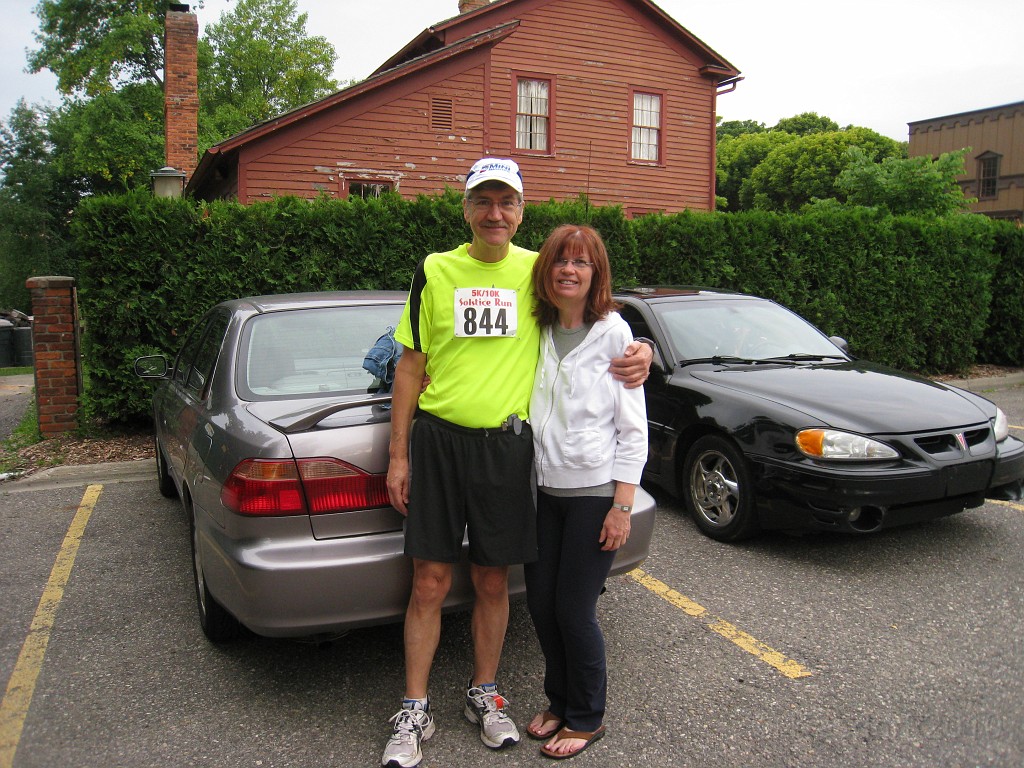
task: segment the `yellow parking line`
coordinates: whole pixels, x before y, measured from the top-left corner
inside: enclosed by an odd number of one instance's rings
[[[987,499],[986,502],[991,503],[1007,506],[1024,512],[1024,504],[1016,502],[1001,500],[991,499]]]
[[[629,574],[633,579],[646,588],[690,616],[701,619],[707,627],[776,669],[788,678],[795,679],[811,676],[812,672],[795,661],[786,658],[781,654],[723,619],[709,614],[706,609],[640,569],[635,569]]]
[[[54,621],[86,527],[102,489],[102,485],[90,485],[86,490],[75,516],[67,532],[34,616],[28,633],[0,704],[0,768],[11,768],[34,692],[35,685],[43,663]]]

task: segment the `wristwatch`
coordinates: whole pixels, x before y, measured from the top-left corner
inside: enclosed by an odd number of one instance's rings
[[[616,508],[628,513],[632,510],[632,505],[625,505],[617,503],[613,503],[611,507]]]

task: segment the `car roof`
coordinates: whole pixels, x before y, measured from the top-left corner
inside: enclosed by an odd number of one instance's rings
[[[639,286],[617,290],[613,293],[617,299],[630,298],[638,299],[650,303],[656,303],[660,300],[684,297],[695,300],[706,299],[747,299],[760,300],[760,297],[731,290],[697,286],[659,286]]]
[[[367,291],[332,291],[251,296],[221,302],[220,306],[226,307],[230,310],[253,309],[259,313],[311,308],[324,308],[376,304],[404,304],[408,294],[403,291]]]

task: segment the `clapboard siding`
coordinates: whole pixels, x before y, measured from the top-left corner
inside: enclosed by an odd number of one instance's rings
[[[503,4],[492,13],[475,17],[486,31],[513,19],[519,23],[513,32],[470,55],[449,57],[434,75],[418,72],[415,89],[401,82],[382,87],[371,102],[340,101],[310,122],[297,122],[247,144],[238,152],[238,191],[241,200],[253,201],[283,194],[344,196],[349,181],[363,179],[390,180],[406,198],[461,187],[466,169],[481,155],[514,156],[524,171],[527,200],[568,199],[584,193],[597,205],[620,204],[628,208],[675,210],[713,208],[715,100],[716,82],[699,74],[705,53],[689,49],[676,31],[661,27],[628,0],[554,0]],[[553,143],[546,154],[520,152],[514,146],[516,76],[544,78],[553,81]],[[633,90],[656,92],[663,98],[661,158],[654,164],[630,162]],[[437,121],[432,123],[435,99],[440,99]]]
[[[354,115],[322,131],[253,161],[249,166],[249,199],[270,198],[286,187],[291,195],[314,196],[325,192],[337,196],[345,194],[343,181],[371,178],[394,181],[397,190],[407,197],[440,192],[447,186],[458,188],[461,184],[460,174],[478,157],[483,129],[481,92],[483,85],[483,67],[477,67],[422,91],[402,97],[371,111]],[[453,131],[439,133],[429,126],[431,98],[445,98],[453,101]]]
[[[696,65],[679,55],[656,30],[624,12],[618,4],[588,0],[568,0],[547,5],[524,17],[518,32],[497,46],[492,57],[493,91],[491,118],[495,124],[509,127],[504,133],[505,144],[492,147],[494,153],[515,156],[531,179],[527,194],[538,199],[561,198],[584,192],[597,204],[652,205],[675,211],[685,207],[711,208],[712,193],[713,83],[700,77]],[[519,156],[514,148],[514,73],[520,70],[554,79],[555,145],[549,157]],[[634,165],[629,159],[632,118],[631,88],[663,94],[663,156],[656,166]],[[565,36],[565,29],[575,29],[574,35]],[[503,132],[493,132],[497,144]]]

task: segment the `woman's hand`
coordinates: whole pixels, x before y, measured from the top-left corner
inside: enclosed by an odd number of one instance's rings
[[[603,526],[600,539],[602,551],[613,551],[618,549],[627,541],[630,531],[630,513],[616,507],[612,507],[606,516]]]

